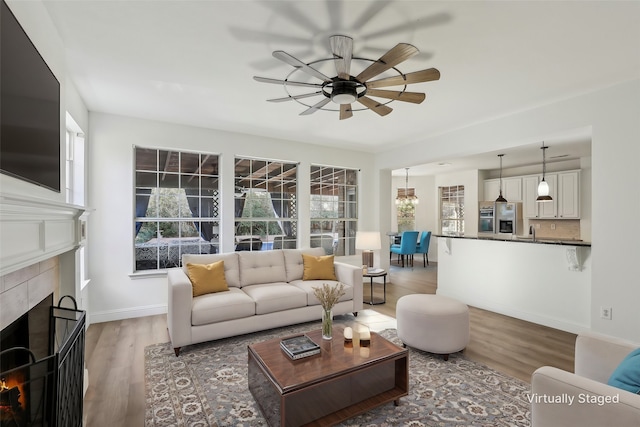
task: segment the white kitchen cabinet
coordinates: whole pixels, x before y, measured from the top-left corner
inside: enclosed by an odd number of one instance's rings
[[[503,178],[503,194],[506,199],[510,202],[520,202],[523,200],[522,195],[522,177],[512,177],[510,178]]]
[[[537,194],[537,189],[539,181],[539,177],[534,175],[535,176],[527,176],[523,177],[523,218],[538,218],[538,203],[536,202]]]
[[[522,201],[522,177],[512,177],[510,178],[503,178],[502,183],[502,191],[503,197],[507,199],[508,202],[517,202]],[[500,190],[500,179],[490,179],[484,181],[484,201],[494,201],[499,196]]]
[[[566,172],[558,173],[558,189],[557,210],[558,218],[569,219],[580,219],[580,199],[579,195],[580,171],[570,171]]]
[[[499,179],[484,180],[484,196],[483,201],[494,201],[498,197],[499,193]]]
[[[503,195],[510,202],[523,201],[523,218],[544,219],[552,218],[567,219],[580,219],[580,170],[545,174],[545,180],[549,186],[549,194],[553,200],[549,202],[537,202],[537,189],[542,175],[530,175],[503,179]],[[487,190],[487,181],[499,181],[497,180],[487,180],[484,185]],[[494,186],[498,188],[499,183]]]

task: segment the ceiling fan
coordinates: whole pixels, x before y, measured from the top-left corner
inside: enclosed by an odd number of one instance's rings
[[[273,102],[281,102],[294,100],[308,107],[299,115],[309,115],[321,109],[331,102],[340,105],[340,120],[352,117],[354,110],[351,105],[356,102],[381,116],[389,114],[392,110],[387,104],[395,100],[419,104],[425,99],[425,93],[406,92],[408,84],[439,80],[440,72],[434,68],[403,74],[396,66],[420,52],[415,46],[405,43],[399,43],[377,60],[353,57],[353,39],[343,35],[335,35],[328,38],[333,58],[319,60],[307,64],[287,53],[280,50],[272,52],[274,57],[296,68],[283,80],[254,76],[255,81],[283,85],[288,94],[287,97],[267,100]],[[312,65],[329,60],[335,63],[336,76],[330,77]],[[301,71],[323,82],[321,83],[312,83],[288,80],[296,71]],[[367,61],[372,63],[355,76],[351,74],[352,60]],[[287,86],[296,86],[314,88],[315,92],[293,95],[288,91]],[[308,105],[298,100],[323,95],[322,100],[313,105]],[[393,70],[398,75],[370,80],[389,70]],[[391,86],[405,86],[399,91],[377,89]],[[385,102],[378,102],[370,97],[389,99]]]

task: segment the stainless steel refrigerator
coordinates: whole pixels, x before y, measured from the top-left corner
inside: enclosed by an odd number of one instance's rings
[[[495,233],[508,234],[514,235],[523,234],[524,230],[523,229],[522,204],[521,202],[507,202],[505,203],[495,202]]]

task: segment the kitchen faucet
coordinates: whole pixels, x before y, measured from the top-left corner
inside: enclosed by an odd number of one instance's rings
[[[529,231],[531,232],[528,234],[532,235],[532,239],[534,243],[536,240],[536,233],[535,228],[532,224]]]

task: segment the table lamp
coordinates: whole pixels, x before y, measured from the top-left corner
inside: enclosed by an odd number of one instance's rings
[[[362,250],[362,263],[371,269],[373,266],[374,257],[373,250],[377,250],[381,249],[381,241],[379,232],[359,231],[356,234],[356,240],[355,244],[356,248]]]

